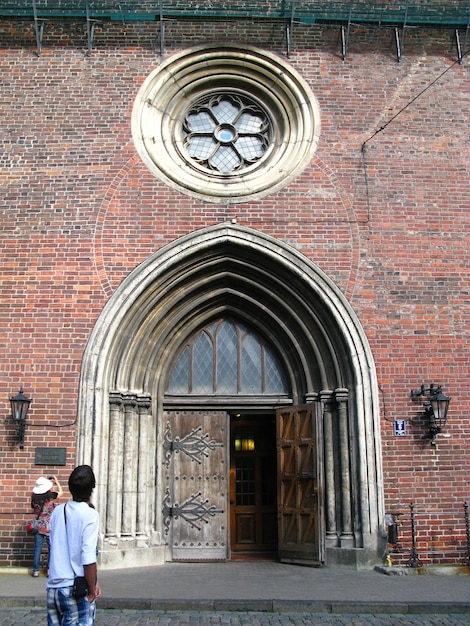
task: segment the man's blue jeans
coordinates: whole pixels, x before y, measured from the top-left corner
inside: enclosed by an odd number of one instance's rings
[[[34,537],[34,544],[33,567],[33,573],[39,573],[41,564],[41,557],[43,546],[44,539],[46,539],[48,545],[48,549],[50,549],[49,539],[49,535],[44,535],[37,533]]]

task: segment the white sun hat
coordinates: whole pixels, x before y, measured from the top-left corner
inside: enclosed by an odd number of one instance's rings
[[[43,494],[51,490],[51,489],[53,485],[52,481],[42,476],[37,479],[37,480],[33,489],[33,493],[39,495],[39,494]]]

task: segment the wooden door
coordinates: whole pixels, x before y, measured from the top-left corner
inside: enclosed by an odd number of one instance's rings
[[[275,419],[273,415],[269,416],[247,416],[243,418],[233,417],[231,427],[231,458],[230,477],[231,487],[230,500],[231,522],[231,549],[233,553],[262,553],[275,552],[277,548],[277,516]]]
[[[228,441],[229,417],[227,413],[222,411],[173,411],[164,413],[166,427],[164,447],[165,465],[165,482],[164,523],[168,546],[167,560],[178,561],[193,561],[226,560],[228,553],[228,470]]]
[[[324,563],[323,511],[322,498],[323,487],[321,443],[321,422],[318,405],[306,405],[277,410],[278,501],[278,524],[279,540],[278,553],[281,561],[308,565],[319,566]]]

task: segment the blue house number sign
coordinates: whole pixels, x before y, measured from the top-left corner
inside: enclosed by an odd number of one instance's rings
[[[406,424],[405,420],[395,420],[394,423],[394,428],[395,436],[405,436],[406,434]]]

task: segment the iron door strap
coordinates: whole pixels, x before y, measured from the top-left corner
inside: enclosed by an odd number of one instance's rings
[[[201,531],[201,527],[196,522],[208,524],[210,517],[214,517],[217,513],[223,513],[225,509],[218,509],[213,505],[208,505],[209,500],[201,498],[201,492],[194,494],[182,504],[175,503],[171,504],[171,498],[169,489],[167,487],[166,491],[163,509],[165,533],[167,535],[169,531],[169,527],[172,519],[177,519],[180,517],[190,524],[194,528]]]
[[[201,465],[201,456],[208,457],[209,451],[213,450],[217,447],[223,447],[223,444],[214,440],[209,440],[209,432],[201,436],[202,427],[200,426],[193,429],[185,436],[172,438],[171,425],[167,423],[164,439],[163,447],[166,466],[169,467],[172,453],[178,453],[182,452],[194,461]]]

